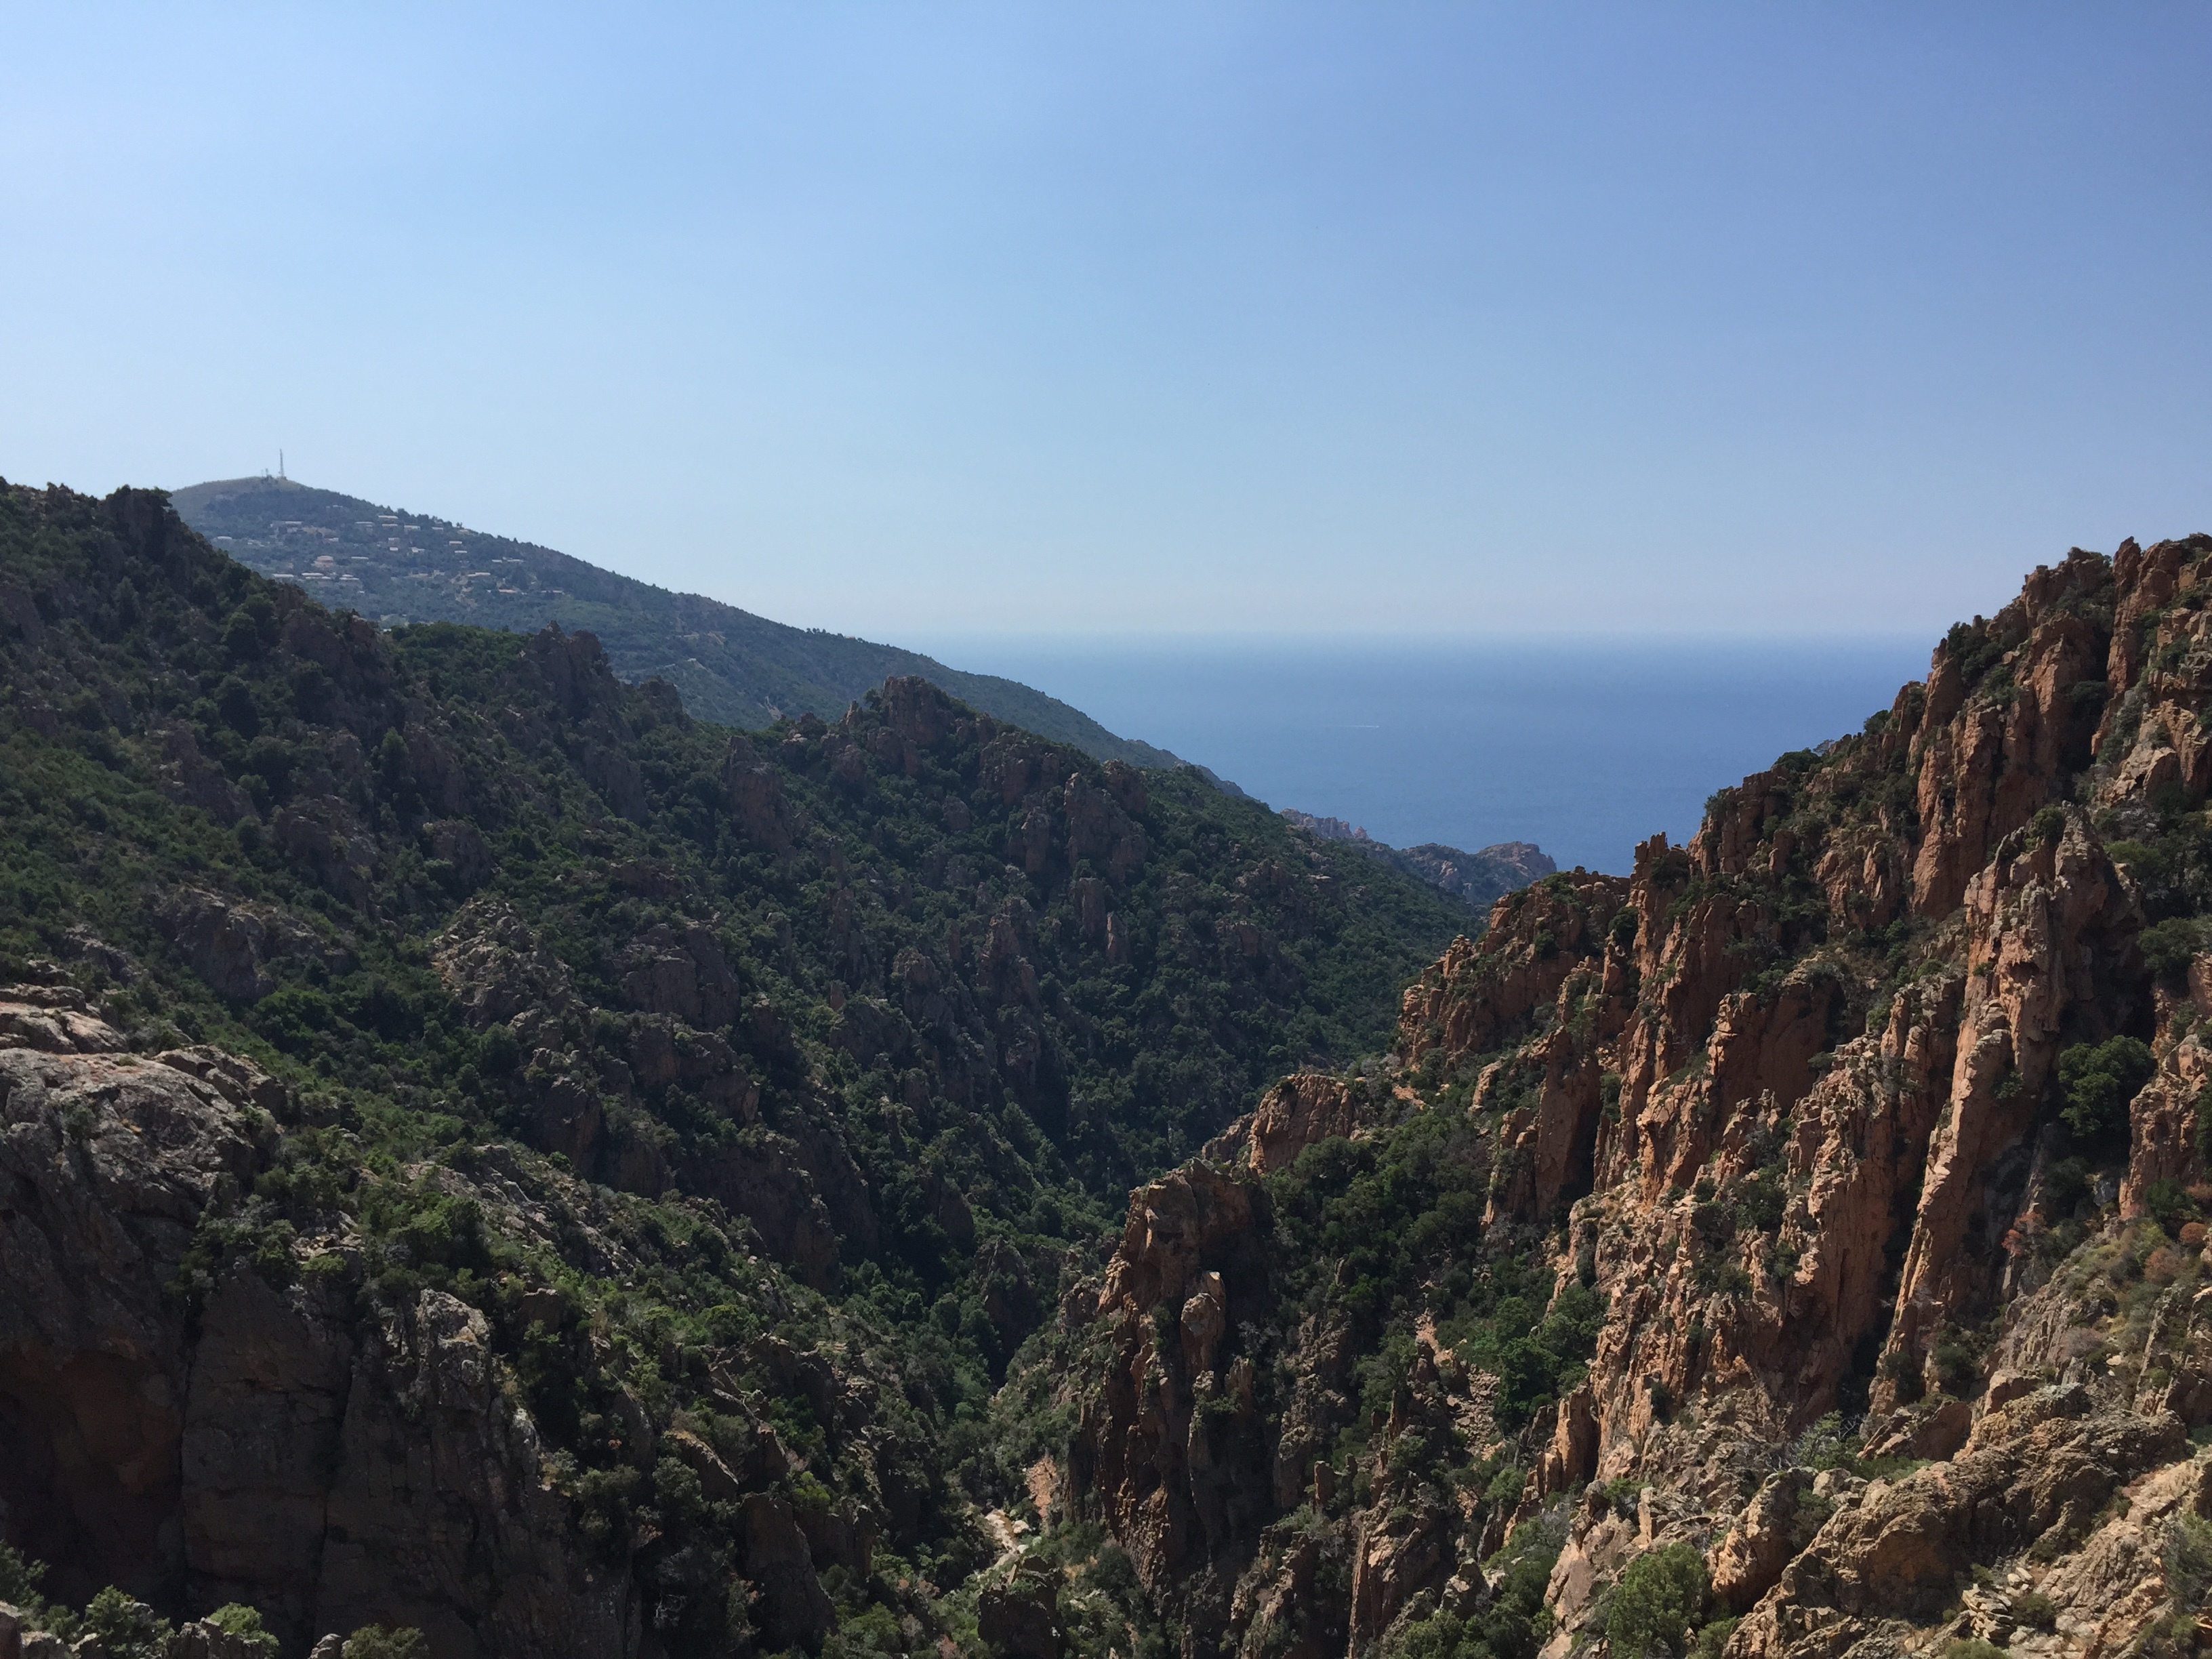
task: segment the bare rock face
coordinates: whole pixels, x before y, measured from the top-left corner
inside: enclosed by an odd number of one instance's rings
[[[1866,730],[1720,791],[1688,846],[1646,842],[1628,878],[1557,872],[1498,901],[1480,939],[1461,939],[1404,994],[1389,1112],[1464,1111],[1490,1155],[1484,1227],[1543,1240],[1561,1289],[1580,1279],[1606,1308],[1587,1369],[1522,1432],[1500,1435],[1458,1358],[1422,1325],[1387,1420],[1360,1420],[1372,1462],[1347,1472],[1322,1460],[1356,1412],[1352,1339],[1319,1316],[1275,1331],[1281,1385],[1266,1503],[1224,1533],[1206,1522],[1243,1327],[1226,1240],[1267,1229],[1255,1190],[1204,1161],[1139,1193],[1097,1307],[1113,1357],[1084,1408],[1073,1484],[1186,1623],[1188,1651],[1364,1652],[1431,1609],[1460,1607],[1515,1522],[1576,1516],[1550,1585],[1555,1659],[1595,1638],[1607,1588],[1637,1555],[1671,1539],[1705,1553],[1718,1605],[1743,1616],[1727,1652],[1769,1659],[1936,1650],[1953,1633],[2052,1656],[2128,1651],[2189,1613],[2169,1577],[2206,1482],[2185,1431],[2212,1420],[2212,1291],[2203,1288],[2205,1203],[2200,1121],[2212,1079],[2212,957],[2154,988],[2137,945],[2157,874],[2121,837],[2149,839],[2212,795],[2212,537],[2039,568],[1997,616],[1959,628]],[[2120,1036],[2148,1040],[2157,1073],[2128,1105],[2125,1174],[2093,1180],[2073,1154],[2107,1155],[2062,1119],[2061,1054]],[[1334,1079],[1288,1078],[1206,1155],[1243,1173],[1279,1175],[1316,1140],[1363,1132],[1355,1092]],[[1445,1423],[1492,1484],[1446,1515],[1391,1475],[1395,1437]],[[1864,1457],[1925,1465],[1872,1480]]]
[[[436,1291],[356,1341],[309,1291],[277,1291],[246,1273],[225,1280],[211,1297],[194,1361],[182,1449],[185,1547],[192,1600],[249,1601],[276,1612],[282,1628],[349,1630],[374,1621],[419,1626],[439,1652],[623,1651],[635,1638],[626,1574],[591,1566],[577,1552],[567,1504],[550,1486],[529,1418],[500,1399],[483,1315]]]
[[[744,736],[732,737],[724,763],[722,777],[734,820],[748,837],[777,855],[789,852],[799,827],[798,816],[784,793],[780,769],[765,761]]]
[[[739,1006],[740,988],[710,927],[695,922],[679,929],[663,923],[633,940],[624,964],[623,988],[633,1006],[646,1012],[678,1016],[696,1026],[710,1028],[728,1024]]]
[[[202,1212],[234,1200],[272,1149],[285,1091],[247,1061],[207,1048],[140,1057],[87,1011],[36,988],[1,994],[0,1127],[0,1500],[12,1535],[33,1537],[55,1569],[48,1591],[80,1601],[111,1581],[149,1601],[254,1603],[289,1638],[378,1621],[422,1626],[440,1654],[631,1653],[638,1639],[628,1571],[595,1566],[578,1549],[568,1505],[550,1483],[530,1419],[499,1392],[481,1313],[437,1291],[364,1334],[353,1329],[337,1298],[303,1281],[279,1290],[243,1267],[206,1283],[197,1321],[174,1293]]]
[[[296,1289],[279,1291],[254,1273],[228,1275],[208,1297],[202,1318],[202,1345],[189,1379],[186,1422],[179,1449],[190,1589],[210,1605],[281,1597],[285,1624],[297,1630],[313,1622],[315,1609],[308,1592],[318,1581],[326,1540],[330,1470],[338,1459],[356,1354],[353,1342],[313,1298]]]
[[[1226,1589],[1255,1547],[1271,1486],[1265,1437],[1253,1399],[1250,1362],[1229,1351],[1240,1310],[1266,1291],[1265,1200],[1255,1188],[1206,1164],[1191,1165],[1133,1194],[1124,1238],[1109,1266],[1097,1314],[1111,1333],[1113,1349],[1100,1392],[1086,1403],[1070,1455],[1070,1488],[1073,1501],[1103,1513],[1147,1584],[1226,1598]]]
[[[817,1645],[835,1623],[835,1611],[815,1572],[805,1538],[784,1499],[772,1493],[755,1492],[744,1500],[744,1553],[748,1575],[761,1589],[757,1620],[767,1640],[784,1645]]]
[[[1149,791],[1142,770],[1122,761],[1110,760],[1104,763],[1103,771],[1107,787],[1127,813],[1140,817],[1149,809]]]
[[[587,721],[596,719],[613,723],[622,722],[617,685],[597,635],[585,629],[566,634],[557,624],[550,624],[523,643],[519,659],[536,670],[553,701],[572,719]]]
[[[1201,1164],[1178,1171],[1133,1194],[1121,1243],[1109,1267],[1099,1306],[1144,1310],[1162,1304],[1178,1306],[1204,1262],[1224,1247],[1248,1238],[1255,1230],[1255,1188]]]
[[[2159,1071],[2130,1105],[2130,1154],[2126,1176],[2119,1196],[2123,1213],[2140,1216],[2148,1207],[2152,1189],[2166,1182],[2185,1188],[2200,1179],[2201,1163],[2195,1146],[2203,1098],[2212,1080],[2212,1049],[2207,1047],[2202,1026],[2186,1030],[2169,1045],[2160,1044]],[[2191,1023],[2180,1016],[2192,1010],[2201,1017],[2203,1009],[2193,1002],[2167,1011],[2160,1026],[2172,1031]],[[2201,959],[2212,969],[2212,959]]]
[[[1344,1650],[1346,1621],[1334,1604],[1340,1599],[1324,1581],[1343,1577],[1344,1562],[1335,1558],[1335,1536],[1279,1524],[1265,1531],[1254,1565],[1239,1583],[1230,1612],[1231,1627],[1248,1632],[1247,1644],[1266,1644],[1264,1650],[1291,1659],[1334,1659]]]
[[[885,721],[893,731],[910,743],[926,749],[952,735],[962,715],[957,703],[930,681],[917,676],[896,676],[887,678],[879,693]]]
[[[702,1190],[751,1220],[771,1250],[788,1263],[799,1279],[819,1290],[834,1282],[837,1259],[837,1236],[830,1214],[805,1167],[797,1146],[787,1137],[756,1127],[723,1147],[695,1176]]]
[[[1143,811],[1144,787],[1139,778],[1133,788],[1126,777],[1117,788],[1110,776],[1103,790],[1088,784],[1079,774],[1070,776],[1062,793],[1062,807],[1066,824],[1066,854],[1071,866],[1092,860],[1117,883],[1125,881],[1143,864],[1150,850],[1144,830],[1133,821],[1121,800],[1133,798],[1141,803],[1135,810]]]
[[[390,1320],[375,1334],[349,1388],[337,1475],[330,1492],[316,1622],[340,1630],[374,1621],[417,1625],[444,1652],[619,1651],[634,1638],[627,1577],[592,1568],[575,1558],[567,1506],[546,1481],[530,1419],[499,1400],[483,1315],[441,1292],[426,1291],[407,1317]]]
[[[2012,1555],[2054,1534],[2068,1543],[2087,1534],[2116,1489],[2179,1455],[2187,1443],[2179,1421],[2171,1417],[2068,1416],[2061,1396],[2017,1402],[1999,1421],[1986,1420],[1974,1446],[1952,1462],[1933,1465],[1894,1483],[1875,1482],[1834,1516],[1737,1630],[1729,1650],[1739,1654],[1842,1654],[1885,1620],[1925,1620],[1955,1594],[1955,1585],[1972,1565]]]
[[[546,1021],[555,1022],[578,1005],[568,969],[501,901],[485,896],[463,908],[436,941],[431,958],[443,984],[455,996],[471,1024],[480,1026],[528,1017],[517,1028],[526,1043],[529,1031]]]
[[[1333,1137],[1350,1136],[1358,1126],[1358,1107],[1356,1094],[1344,1079],[1320,1073],[1299,1073],[1282,1080],[1267,1091],[1255,1111],[1246,1135],[1250,1168],[1262,1175],[1291,1164],[1306,1147]]]
[[[1399,1613],[1422,1594],[1435,1591],[1450,1575],[1457,1559],[1454,1546],[1459,1517],[1456,1511],[1430,1504],[1419,1506],[1400,1505],[1368,1516],[1360,1527],[1353,1551],[1349,1626],[1352,1650],[1358,1651],[1380,1638]]]
[[[1629,896],[1629,884],[1618,878],[1577,872],[1510,895],[1493,907],[1491,928],[1479,942],[1458,941],[1404,995],[1401,1020],[1401,1052],[1413,1061],[1436,1048],[1452,1054],[1484,1052],[1500,1046],[1500,1037],[1522,1035],[1531,1014],[1554,1003],[1568,979],[1587,965],[1601,945],[1603,931]]]
[[[348,802],[335,795],[299,800],[276,811],[270,823],[270,840],[293,866],[356,905],[368,898],[378,854],[374,842],[364,832]]]
[[[1936,1325],[1990,1290],[1990,1255],[1960,1249],[1971,1227],[1985,1236],[1997,1218],[1988,1215],[1990,1170],[2027,1136],[2064,1029],[2091,1037],[2107,1036],[2121,1024],[2122,1011],[2104,1000],[2135,977],[2125,971],[2141,915],[2075,812],[2058,834],[2008,859],[2003,853],[1969,884],[1966,904],[1969,929],[1967,988],[1949,1097],[1950,1115],[1931,1139],[1915,1224],[1901,1281],[1892,1349],[1917,1358]]]
[[[1794,1468],[1768,1477],[1714,1550],[1710,1574],[1713,1595],[1739,1614],[1748,1610],[1771,1588],[1805,1540],[1798,1535],[1802,1497],[1813,1483],[1810,1472]]]
[[[178,1455],[189,1391],[183,1309],[166,1297],[204,1206],[250,1177],[256,1158],[254,1135],[241,1106],[188,1072],[131,1054],[0,1049],[0,1418],[12,1454],[0,1466],[0,1496],[12,1528],[39,1537],[57,1569],[57,1589],[98,1589],[105,1564],[131,1564],[122,1582],[137,1595],[169,1594],[180,1586],[185,1545],[175,1520],[182,1493]]]
[[[1538,1488],[1554,1492],[1626,1465],[1658,1420],[1651,1400],[1728,1396],[1737,1419],[1783,1437],[1830,1408],[1869,1339],[1881,1339],[1884,1377],[1917,1376],[1939,1330],[1985,1312],[2009,1271],[2000,1242],[2025,1213],[2037,1118],[2062,1045],[2120,1032],[2140,1019],[2144,983],[2132,954],[2142,912],[2079,809],[2059,801],[2091,751],[2109,653],[2097,616],[2154,570],[2194,568],[2198,554],[2136,565],[2081,555],[2031,578],[2020,600],[1985,626],[1990,645],[1939,649],[1925,686],[1911,686],[1827,772],[1788,764],[1722,793],[1689,848],[1646,843],[1629,878],[1556,876],[1500,902],[1480,942],[1458,944],[1406,997],[1399,1051],[1409,1064],[1520,1044],[1481,1080],[1475,1105],[1502,1109],[1492,1219],[1537,1218],[1583,1191],[1600,1283],[1613,1305],[1592,1365],[1587,1434],[1565,1404]],[[1832,933],[1918,915],[1953,929],[1955,967],[1898,988],[1864,1036],[1836,1029],[1847,986],[1818,955],[1753,985],[1753,967],[1795,950],[1784,896],[1796,890],[1823,904]],[[2174,1165],[2200,1063],[2170,1065],[2171,1085],[2142,1106],[2146,1167]],[[1821,807],[1818,829],[1804,829],[1814,776],[1861,804],[1882,791],[1879,809]],[[1754,1226],[1723,1196],[1756,1182],[1775,1194]],[[1960,1431],[1941,1413],[1906,1436],[1924,1449]],[[1874,1403],[1894,1413],[1912,1396],[1885,1380]],[[1711,1281],[1733,1261],[1739,1288],[1716,1298]],[[1999,653],[2005,690],[1988,691]]]
[[[981,1589],[977,1600],[978,1632],[994,1651],[1012,1659],[1059,1659],[1064,1646],[1055,1581],[1042,1572],[1018,1570],[1004,1581],[994,1579]]]
[[[23,987],[0,993],[0,1048],[29,1048],[55,1054],[113,1052],[125,1046],[120,1036],[89,1010],[88,999],[81,993],[67,988]]]

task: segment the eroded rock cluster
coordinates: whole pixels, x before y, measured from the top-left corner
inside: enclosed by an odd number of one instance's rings
[[[2047,1654],[2187,1648],[2202,1593],[2212,1382],[2204,1335],[2203,1104],[2212,957],[2145,951],[2146,929],[2180,909],[2170,839],[2212,787],[2200,710],[2212,696],[2212,539],[2197,538],[2039,569],[2013,605],[1957,630],[1867,730],[1723,790],[1687,848],[1646,842],[1627,878],[1566,872],[1510,896],[1409,991],[1388,1079],[1292,1078],[1203,1161],[1141,1191],[1096,1303],[1068,1322],[1103,1378],[1070,1384],[1085,1403],[1071,1455],[1072,1514],[1097,1516],[1188,1626],[1187,1654],[1444,1651],[1500,1591],[1504,1546],[1522,1525],[1556,1529],[1543,1651],[1556,1659],[1606,1638],[1633,1562],[1678,1546],[1698,1565],[1707,1649],[1765,1659],[1919,1650],[1973,1638]],[[1379,1397],[1376,1358],[1309,1292],[1293,1304],[1270,1206],[1300,1189],[1301,1152],[1336,1138],[1389,1137],[1413,1114],[1462,1114],[1488,1159],[1483,1226],[1539,1242],[1556,1309],[1571,1290],[1601,1308],[1585,1361],[1526,1427],[1507,1433],[1490,1411],[1497,1385],[1437,1324],[1452,1297],[1432,1280]],[[1481,1481],[1412,1479],[1396,1448],[1441,1436]],[[2128,1041],[2148,1056],[2100,1122],[2090,1065]],[[1258,1363],[1265,1408],[1248,1410],[1235,1368]]]

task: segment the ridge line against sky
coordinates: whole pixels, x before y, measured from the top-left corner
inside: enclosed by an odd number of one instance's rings
[[[16,322],[0,410],[0,475],[94,489],[239,475],[287,453],[294,477],[480,526],[789,623],[881,639],[1028,629],[1459,633],[1629,629],[1931,634],[2067,550],[2212,529],[2211,309],[2212,153],[2185,119],[2212,35],[2205,8],[1874,7],[823,6],[805,8],[228,9],[9,8],[0,88],[0,210],[35,240],[0,270],[0,307]]]

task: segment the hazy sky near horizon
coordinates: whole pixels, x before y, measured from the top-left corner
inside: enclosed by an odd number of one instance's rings
[[[2197,111],[2212,43],[2207,6],[1185,3],[173,7],[0,5],[1,476],[100,490],[289,468],[294,477],[529,539],[787,621],[890,638],[950,630],[1926,632],[2008,599],[2023,569],[2083,546],[2212,529],[2212,146]]]

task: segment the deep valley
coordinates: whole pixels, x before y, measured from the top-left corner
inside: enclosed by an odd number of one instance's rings
[[[0,1639],[26,1654],[451,1656],[989,1653],[1012,1659],[1484,1659],[2191,1653],[2212,1577],[2212,537],[2069,555],[1935,645],[1929,673],[1852,732],[1716,792],[1691,842],[1646,842],[1627,876],[1539,870],[1534,848],[1375,850],[1224,793],[1196,770],[1052,740],[924,672],[879,673],[836,714],[713,708],[583,630],[373,620],[247,568],[190,530],[158,492],[0,491]],[[1494,855],[1495,904],[1471,917],[1464,860]]]

